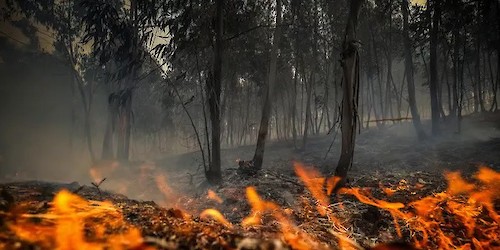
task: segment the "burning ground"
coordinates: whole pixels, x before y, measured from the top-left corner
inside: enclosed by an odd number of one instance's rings
[[[234,150],[225,155],[233,161],[224,172],[224,185],[212,188],[200,183],[201,177],[194,172],[172,171],[158,164],[145,163],[135,168],[134,178],[125,179],[115,172],[124,167],[108,165],[109,169],[95,168],[91,173],[95,179],[93,185],[47,183],[38,181],[8,183],[1,186],[0,247],[7,249],[19,248],[66,249],[88,248],[135,249],[343,249],[409,249],[409,245],[387,243],[406,242],[416,248],[429,249],[494,249],[500,247],[500,217],[498,213],[500,206],[499,139],[494,137],[498,122],[483,118],[481,122],[492,135],[477,134],[470,130],[468,135],[458,139],[451,134],[448,138],[418,146],[397,135],[395,128],[386,129],[379,138],[371,138],[369,132],[360,136],[357,147],[356,163],[352,170],[347,187],[331,194],[337,180],[332,178],[326,163],[333,162],[334,151],[324,157],[331,139],[317,138],[307,152],[290,151],[290,155],[283,155],[284,145],[271,145],[266,169],[253,175],[239,169],[233,159],[245,149]],[[121,191],[139,200],[152,199],[156,202],[131,200],[126,196],[103,191],[107,189]]]

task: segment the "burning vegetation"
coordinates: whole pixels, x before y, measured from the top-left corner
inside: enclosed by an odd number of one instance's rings
[[[355,250],[438,249],[500,249],[500,125],[499,97],[500,77],[500,1],[482,0],[471,1],[303,0],[217,0],[207,1],[71,0],[67,1],[11,0],[0,2],[0,83],[0,113],[0,137],[0,249],[351,249]],[[91,177],[90,185],[52,183],[40,180],[86,181]],[[20,182],[23,177],[37,180]]]
[[[60,185],[37,182],[2,185],[1,242],[0,247],[5,249],[39,247],[43,249],[176,249],[180,248],[199,249],[377,249],[492,249],[500,247],[498,203],[500,199],[500,173],[483,166],[468,180],[458,172],[445,172],[444,177],[448,186],[441,192],[424,195],[427,182],[415,176],[393,183],[379,183],[377,187],[363,187],[355,186],[339,188],[336,193],[332,193],[338,181],[337,177],[324,178],[317,170],[299,163],[293,163],[297,178],[289,179],[272,172],[260,173],[255,176],[249,176],[242,172],[232,171],[232,178],[241,178],[258,185],[258,179],[270,179],[285,185],[292,185],[291,191],[295,200],[286,202],[266,199],[271,195],[259,192],[259,188],[254,186],[222,187],[216,191],[208,189],[201,197],[183,197],[168,186],[163,176],[156,178],[157,190],[164,194],[169,203],[162,207],[152,202],[138,202],[122,196],[100,191],[99,186]],[[175,208],[172,197],[185,206]]]

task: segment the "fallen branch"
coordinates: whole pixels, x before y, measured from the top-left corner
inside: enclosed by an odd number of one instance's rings
[[[413,119],[412,117],[403,117],[399,118],[388,118],[384,119],[372,120],[367,121],[369,122],[377,122],[394,121],[410,120],[414,120]]]

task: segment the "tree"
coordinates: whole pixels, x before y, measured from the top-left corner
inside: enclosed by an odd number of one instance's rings
[[[341,180],[337,188],[345,185],[348,169],[352,166],[355,142],[355,134],[357,126],[357,111],[359,84],[359,58],[358,49],[359,43],[356,39],[356,33],[359,14],[363,0],[351,0],[349,15],[347,21],[343,44],[342,45],[342,56],[343,82],[342,88],[343,92],[341,126],[342,137],[341,154],[335,172],[335,176],[340,177]]]
[[[107,69],[109,82],[108,86],[109,92],[108,97],[108,120],[111,124],[107,124],[103,144],[103,159],[116,159],[128,162],[129,156],[132,112],[132,102],[134,90],[137,84],[137,77],[142,65],[142,61],[145,57],[143,46],[144,30],[139,27],[140,24],[138,18],[139,7],[136,0],[131,1],[129,11],[124,8],[125,3],[120,1],[100,1],[82,0],[81,6],[85,14],[82,19],[84,30],[83,43],[92,44],[92,55],[99,59],[99,64]],[[112,137],[116,135],[116,157],[113,153]]]
[[[274,97],[274,91],[276,79],[277,69],[278,47],[280,42],[281,30],[281,0],[276,0],[276,24],[273,37],[273,43],[271,48],[270,63],[268,77],[265,94],[263,107],[257,142],[256,148],[253,160],[255,170],[260,170],[262,166],[266,141],[268,133],[269,121],[272,108],[272,100]]]
[[[209,78],[207,82],[208,99],[212,129],[212,155],[210,165],[206,175],[208,181],[213,184],[218,184],[222,181],[221,170],[221,138],[220,119],[221,107],[220,102],[222,76],[222,51],[223,17],[223,0],[216,0],[216,7],[215,38],[216,42],[214,50],[214,55],[213,78]]]
[[[428,3],[429,11],[433,10],[432,11],[432,21],[430,25],[430,82],[429,86],[430,90],[431,105],[432,133],[433,136],[436,136],[440,134],[439,122],[440,118],[440,111],[438,96],[438,80],[438,68],[437,55],[438,39],[439,27],[441,15],[441,3],[436,0],[429,0]]]
[[[426,136],[421,124],[420,117],[417,107],[415,95],[414,72],[412,53],[412,46],[410,37],[409,32],[409,22],[408,17],[409,7],[408,0],[402,0],[401,11],[402,9],[403,19],[404,45],[405,63],[406,76],[408,91],[408,100],[413,120],[413,124],[415,128],[417,135],[420,140],[423,140]]]

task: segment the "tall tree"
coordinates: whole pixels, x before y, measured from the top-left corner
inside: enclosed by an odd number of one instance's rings
[[[255,170],[259,170],[262,168],[266,139],[267,139],[270,116],[272,108],[272,101],[274,92],[274,88],[276,80],[277,68],[278,50],[278,46],[280,41],[281,31],[281,0],[276,0],[276,21],[273,38],[273,42],[271,48],[271,59],[269,69],[268,77],[264,99],[264,103],[263,107],[256,148],[253,160]]]
[[[439,26],[440,22],[441,14],[441,5],[440,1],[434,0],[430,0],[428,3],[429,12],[432,10],[432,19],[430,27],[430,82],[429,86],[430,90],[431,106],[432,132],[432,136],[436,136],[440,134],[439,124],[440,116],[440,112],[438,96],[438,69],[437,54]]]
[[[343,92],[341,124],[342,141],[341,150],[341,155],[335,171],[335,176],[342,178],[338,187],[344,186],[348,171],[352,164],[355,144],[355,134],[357,126],[357,109],[359,85],[359,58],[358,49],[359,43],[356,39],[356,33],[359,15],[363,0],[351,0],[349,15],[347,21],[344,39],[342,46],[342,57],[343,81],[342,88]]]
[[[221,103],[222,69],[222,55],[223,51],[222,47],[223,21],[223,0],[216,0],[215,44],[214,53],[213,78],[209,78],[207,82],[208,99],[212,129],[212,152],[211,150],[212,155],[210,165],[206,175],[208,181],[213,184],[218,184],[222,181],[221,168],[221,129],[220,125],[221,121],[221,108],[220,101]]]
[[[408,0],[402,0],[401,8],[403,16],[403,27],[404,39],[403,37],[404,44],[405,64],[407,85],[408,91],[408,98],[411,114],[412,114],[413,122],[418,138],[422,141],[425,137],[425,133],[422,127],[418,110],[416,102],[415,94],[414,75],[414,71],[412,53],[412,46],[409,31],[409,7]]]

